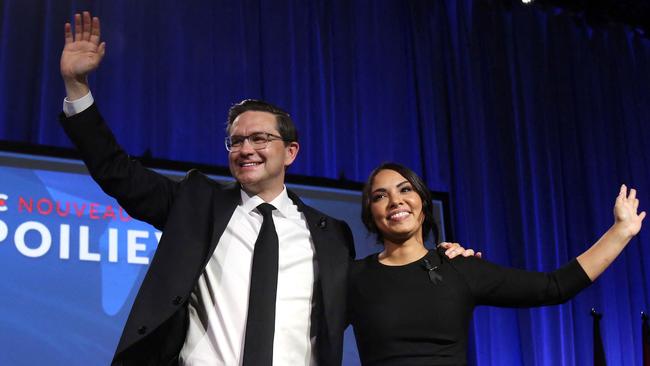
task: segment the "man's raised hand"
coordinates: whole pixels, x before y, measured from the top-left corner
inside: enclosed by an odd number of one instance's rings
[[[71,23],[66,23],[64,27],[65,43],[60,62],[61,74],[64,80],[69,100],[75,100],[87,94],[89,90],[87,78],[88,74],[98,67],[105,53],[105,42],[100,42],[100,22],[98,17],[91,18],[90,12],[83,12],[83,14],[75,13],[74,20],[74,35]]]

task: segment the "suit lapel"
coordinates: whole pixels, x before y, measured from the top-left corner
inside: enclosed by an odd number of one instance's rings
[[[321,286],[324,318],[327,323],[327,329],[333,329],[333,312],[340,299],[333,276],[329,275],[337,273],[337,262],[332,250],[330,250],[332,241],[337,240],[333,237],[329,227],[331,218],[324,215],[306,205],[293,192],[288,191],[289,196],[299,209],[305,216],[314,246],[318,267],[319,278]]]
[[[241,201],[240,188],[239,183],[234,182],[227,185],[223,190],[221,194],[218,194],[213,197],[212,207],[213,215],[213,227],[210,242],[209,250],[203,264],[203,269],[210,259],[220,238],[225,230],[229,221],[233,214],[236,207]]]

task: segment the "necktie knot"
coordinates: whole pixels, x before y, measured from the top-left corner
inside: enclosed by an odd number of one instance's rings
[[[265,202],[257,206],[257,209],[264,218],[266,218],[270,216],[272,212],[272,211],[276,209],[273,205],[270,204]]]

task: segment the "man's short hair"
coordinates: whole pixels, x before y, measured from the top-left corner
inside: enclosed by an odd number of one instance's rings
[[[298,141],[298,133],[294,123],[289,114],[289,113],[274,105],[264,101],[252,99],[247,99],[233,105],[229,110],[226,128],[226,133],[229,134],[230,129],[235,119],[241,114],[247,111],[259,111],[271,113],[276,116],[277,129],[280,135],[286,143]]]

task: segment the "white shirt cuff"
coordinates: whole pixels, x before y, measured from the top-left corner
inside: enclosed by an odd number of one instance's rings
[[[63,111],[67,117],[75,115],[87,109],[94,103],[94,99],[90,91],[86,95],[78,99],[71,101],[66,97],[63,102]]]

